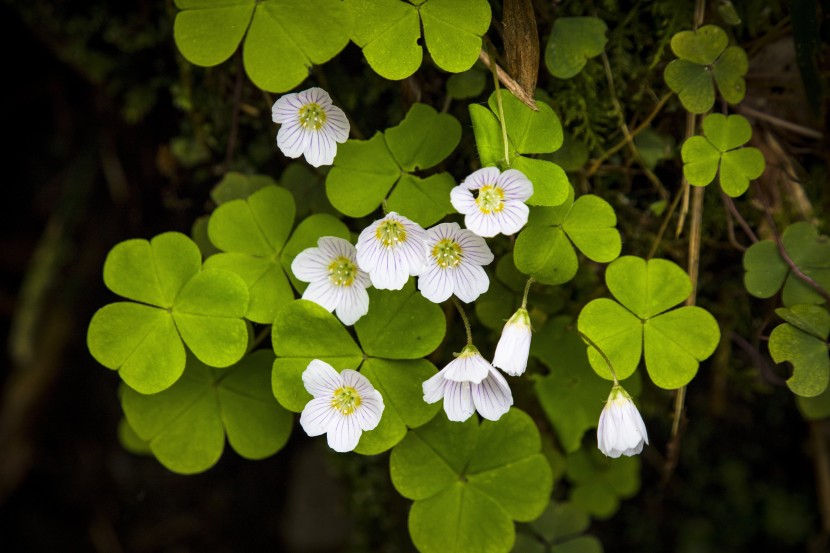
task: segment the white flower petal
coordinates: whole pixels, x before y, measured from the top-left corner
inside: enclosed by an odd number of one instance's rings
[[[277,145],[284,155],[291,158],[298,158],[305,152],[308,147],[310,142],[310,138],[307,131],[300,125],[299,121],[286,121],[280,128],[277,134]]]
[[[341,291],[338,303],[336,307],[336,316],[347,326],[352,325],[364,315],[368,313],[369,305],[369,297],[365,287],[359,284],[355,281],[351,286],[345,287],[340,287]]]
[[[487,377],[479,384],[473,384],[472,389],[472,396],[474,403],[476,409],[483,418],[490,420],[497,420],[508,411],[513,402],[512,393],[505,379],[495,369],[491,369]]]
[[[453,293],[453,287],[454,281],[450,274],[449,270],[442,269],[436,265],[432,265],[426,272],[421,274],[418,278],[418,289],[426,299],[435,303],[440,303],[447,300]]]
[[[302,380],[307,391],[315,398],[325,396],[330,400],[335,390],[343,385],[343,381],[340,375],[332,366],[325,362],[318,359],[314,359],[309,364],[302,374]]]
[[[354,450],[358,443],[362,432],[358,422],[357,418],[352,415],[346,415],[336,412],[337,414],[327,434],[328,445],[334,450],[338,452],[346,452]]]
[[[527,222],[529,213],[529,209],[527,205],[521,202],[510,201],[512,202],[506,202],[504,208],[501,212],[493,214],[493,224],[497,227],[499,232],[505,235],[515,234],[524,227]]]
[[[338,107],[332,105],[326,112],[327,120],[324,128],[334,139],[338,143],[343,143],[347,141],[350,130],[350,124],[344,112]]]
[[[304,153],[306,161],[311,165],[315,167],[332,164],[336,153],[336,144],[333,139],[320,130],[316,131],[306,131],[309,138]]]
[[[365,376],[354,370],[350,369],[344,369],[340,374],[340,378],[342,379],[343,385],[354,388],[355,390],[361,398],[370,396],[375,390],[374,386],[371,383]]]
[[[465,216],[465,225],[469,230],[482,237],[493,237],[502,232],[496,220],[497,214],[494,213],[486,214],[476,209]]]
[[[320,397],[313,399],[306,404],[301,414],[300,423],[305,432],[310,436],[318,436],[324,433],[328,432],[333,423],[335,416],[340,414],[332,408],[331,402],[331,398]]]
[[[474,198],[470,190],[466,186],[460,185],[453,188],[450,193],[451,204],[459,213],[468,214],[479,211]]]
[[[325,309],[331,312],[342,303],[343,289],[333,284],[330,279],[326,278],[325,280],[320,280],[315,282],[311,282],[304,292],[302,298],[306,300],[312,301],[320,305]],[[368,297],[367,299],[367,307],[368,305]]]
[[[325,236],[318,239],[317,245],[329,259],[333,260],[341,256],[351,260],[355,262],[356,251],[353,245],[346,240],[338,237],[330,236]]]
[[[471,392],[471,384],[468,382],[456,382],[447,380],[446,384],[443,407],[450,421],[461,422],[465,421],[472,415],[475,410]]]
[[[292,272],[297,279],[306,282],[312,282],[329,278],[329,266],[334,259],[325,254],[320,248],[307,248],[296,256],[292,262],[291,268]]]
[[[471,190],[475,190],[487,185],[495,185],[498,181],[500,173],[497,167],[485,167],[471,173],[462,183],[462,185]]]
[[[505,325],[496,348],[492,364],[512,376],[518,376],[525,372],[527,365],[531,340],[531,330],[526,310],[519,310]]]
[[[462,353],[447,365],[443,371],[445,379],[460,382],[468,382],[479,383],[487,377],[492,367],[478,352],[474,353]]]
[[[613,458],[617,458],[621,455],[633,455],[641,452],[644,443],[648,443],[648,438],[642,417],[628,394],[619,385],[615,384],[602,411],[597,431],[597,440],[599,449],[606,455]]]
[[[488,265],[495,259],[485,240],[481,237],[468,230],[459,229],[456,240],[462,249],[462,257],[464,262],[479,265]]]
[[[498,181],[498,185],[504,192],[504,197],[505,201],[516,200],[520,202],[524,202],[532,196],[533,192],[533,186],[530,180],[520,171],[513,169],[509,169],[500,175]]]
[[[284,95],[277,100],[272,107],[272,120],[276,123],[284,123],[298,118],[299,111],[302,107],[302,103],[299,99],[298,94],[294,93]]]
[[[481,266],[461,263],[454,272],[454,293],[462,302],[469,303],[475,301],[479,296],[487,291],[489,287],[489,278],[484,270]]]
[[[352,416],[356,417],[360,428],[364,431],[369,431],[375,429],[381,420],[385,406],[381,394],[377,390],[373,390],[370,395],[362,397],[362,403],[355,411]]]
[[[444,377],[445,368],[431,377],[422,384],[423,393],[425,402],[430,404],[439,401],[444,397],[447,381]]]

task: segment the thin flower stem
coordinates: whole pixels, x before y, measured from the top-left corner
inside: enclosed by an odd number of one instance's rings
[[[271,326],[269,325],[261,330],[256,336],[249,348],[248,352],[254,351],[266,338],[270,336],[271,332]]]
[[[457,309],[459,313],[464,324],[467,338],[467,345],[473,345],[472,335],[471,330],[470,324],[465,311],[460,302],[454,295],[453,297],[453,302]]]
[[[611,373],[613,379],[614,385],[618,385],[619,383],[616,373],[614,369],[610,360],[600,347],[592,340],[586,335],[577,329],[576,331],[583,340],[585,341],[599,353],[606,363]]]
[[[677,208],[683,192],[679,190],[667,211],[659,230],[646,259],[651,259],[656,252],[661,242],[667,228],[670,220]]]
[[[539,111],[534,99],[525,92],[523,88],[493,60],[491,60],[490,56],[484,48],[479,52],[479,60],[490,69],[495,69],[499,79],[504,86],[514,94],[517,98],[534,111]]]
[[[531,285],[534,281],[533,277],[529,277],[525,286],[522,301],[521,307],[522,309],[526,309],[527,304],[527,300],[530,288]]]
[[[506,167],[510,167],[509,150],[508,140],[504,115],[501,93],[501,89],[499,84],[499,80],[495,64],[490,65],[493,78],[498,110],[499,120],[501,128],[505,163]],[[488,44],[488,47],[491,48],[491,57],[495,60],[492,44]]]

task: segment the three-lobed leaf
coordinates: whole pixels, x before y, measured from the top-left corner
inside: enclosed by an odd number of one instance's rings
[[[606,36],[607,26],[604,21],[596,17],[559,17],[554,22],[545,52],[545,64],[552,75],[561,79],[566,79],[576,76],[583,68],[589,59],[601,54],[608,40]]]
[[[706,310],[696,306],[689,306],[667,311],[687,298],[691,292],[691,283],[687,274],[673,262],[660,259],[645,260],[634,256],[624,256],[611,263],[606,272],[606,284],[617,301],[601,298],[588,303],[581,312],[578,321],[578,329],[595,343],[609,359],[618,379],[625,379],[635,371],[642,355],[645,359],[646,368],[653,382],[663,388],[674,389],[687,384],[695,375],[701,362],[713,353],[720,339],[720,333],[717,322]],[[604,378],[613,379],[608,363],[595,347],[588,346],[589,360],[595,371]]]
[[[830,360],[827,341],[830,334],[830,315],[822,306],[799,304],[788,308],[780,308],[775,311],[787,322],[776,327],[769,336],[769,352],[776,363],[788,361],[793,365],[793,374],[787,381],[787,385],[795,394],[805,397],[817,396],[826,390],[830,381]]]

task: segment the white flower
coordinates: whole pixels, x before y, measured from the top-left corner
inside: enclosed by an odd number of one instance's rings
[[[512,376],[519,376],[525,372],[528,360],[531,338],[531,329],[528,311],[524,308],[520,308],[506,323],[496,349],[492,364]]]
[[[330,96],[324,89],[314,87],[298,93],[287,94],[279,98],[272,107],[272,120],[281,125],[277,135],[277,144],[283,154],[291,158],[296,158],[304,154],[307,162],[316,167],[332,164],[336,154],[337,144],[345,142],[348,138],[350,127],[348,120],[341,109],[333,105]]]
[[[444,399],[443,407],[450,421],[466,421],[477,410],[482,417],[495,421],[508,411],[513,402],[512,393],[504,377],[485,360],[474,346],[468,344],[456,358],[435,375],[423,383],[424,401],[430,403]]]
[[[365,288],[371,284],[367,274],[357,267],[355,247],[343,238],[329,237],[320,237],[317,248],[308,248],[296,256],[291,266],[292,271],[297,279],[310,283],[303,294],[302,298],[319,304],[330,312],[336,310],[337,317],[346,325],[351,325],[368,312],[369,298]]]
[[[641,452],[644,444],[648,444],[648,437],[645,425],[641,416],[628,393],[618,384],[614,384],[600,418],[597,432],[598,448],[608,457],[617,458],[621,455],[632,456]]]
[[[328,445],[337,452],[351,451],[356,447],[363,431],[373,430],[379,424],[384,408],[384,403],[381,395],[363,375],[351,369],[346,369],[339,373],[331,365],[316,359],[311,361],[302,376],[305,388],[314,398],[305,405],[300,418],[300,424],[309,436],[317,436],[327,432]]]
[[[368,273],[374,287],[380,289],[401,290],[406,283],[410,275],[417,275],[422,271],[426,263],[425,242],[426,234],[423,228],[412,221],[394,212],[390,212],[385,217],[374,222],[361,232],[356,245],[358,266]]]
[[[482,266],[491,263],[494,257],[484,239],[470,231],[463,229],[456,223],[441,223],[427,230],[426,248],[427,252],[427,266],[419,276],[418,288],[425,297],[436,304],[445,301],[453,294],[466,303],[472,302],[489,288],[489,279]]]
[[[533,195],[533,186],[529,179],[518,170],[509,169],[502,173],[495,167],[486,167],[478,170],[469,175],[462,183],[451,190],[451,204],[460,213],[465,214],[465,226],[482,237],[491,237],[501,233],[507,235],[516,233],[527,223],[529,210],[524,202]],[[477,190],[477,195],[472,194]]]

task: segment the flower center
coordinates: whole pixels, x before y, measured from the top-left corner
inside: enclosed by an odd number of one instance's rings
[[[376,232],[376,238],[386,247],[394,247],[406,240],[406,231],[403,226],[399,221],[392,220],[388,220],[379,225]]]
[[[351,260],[343,256],[339,256],[328,267],[330,279],[335,286],[347,287],[352,285],[357,274],[357,267]]]
[[[344,386],[335,390],[331,402],[332,408],[345,415],[351,415],[362,403],[361,397],[355,389],[349,386]]]
[[[326,113],[320,105],[312,102],[302,106],[299,111],[299,120],[300,124],[304,129],[309,130],[319,131],[326,121]]]
[[[492,185],[485,185],[479,189],[476,203],[480,211],[485,214],[496,213],[503,211],[504,206],[504,193],[502,189]]]
[[[455,267],[461,262],[462,256],[462,249],[458,243],[448,238],[446,238],[439,241],[432,249],[432,256],[440,267],[444,269]]]

